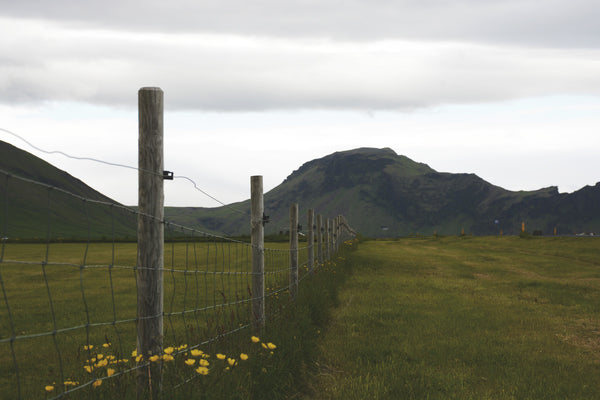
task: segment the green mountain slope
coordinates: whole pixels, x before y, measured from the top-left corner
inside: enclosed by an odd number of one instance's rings
[[[440,173],[426,165],[397,154],[391,149],[360,148],[336,153],[306,163],[287,177],[280,185],[264,195],[265,212],[271,219],[264,229],[268,235],[288,230],[289,204],[299,203],[302,226],[306,226],[306,211],[309,207],[325,217],[344,215],[355,229],[365,235],[374,237],[407,235],[412,233],[457,235],[462,231],[478,235],[503,234],[518,234],[524,221],[527,231],[541,231],[545,234],[552,234],[555,226],[560,234],[600,231],[600,184],[585,187],[571,194],[559,193],[555,186],[534,191],[509,191],[489,183],[473,174]],[[70,196],[49,187],[60,188],[84,198],[115,203],[77,179],[30,154],[0,141],[0,172],[0,190],[0,235],[15,238],[111,238],[135,237],[136,216],[115,206],[99,205]],[[250,233],[250,200],[216,208],[188,208],[167,207],[164,212],[168,221],[204,232],[228,235],[242,235]],[[168,223],[165,230],[166,236],[182,234],[178,227]],[[49,186],[32,185],[13,176],[35,180]]]
[[[593,187],[586,187],[572,194],[560,194],[555,186],[534,191],[509,191],[491,184],[473,174],[440,173],[423,164],[415,162],[388,149],[361,148],[349,151],[339,152],[306,163],[290,175],[282,184],[265,194],[265,212],[272,221],[264,228],[268,234],[287,230],[289,204],[299,202],[301,216],[306,215],[306,208],[315,208],[316,213],[330,218],[343,213],[356,230],[368,236],[394,236],[418,233],[458,234],[462,232],[481,235],[498,234],[518,234],[524,221],[529,232],[537,230],[547,234],[553,233],[555,226],[560,234],[600,231],[600,183]],[[231,234],[247,234],[249,230],[249,200],[227,207],[208,209],[166,209],[167,217],[184,225],[192,224],[200,229]]]
[[[120,239],[136,237],[136,215],[123,210],[119,207],[95,203],[96,201],[119,205],[72,176],[33,155],[0,140],[0,236],[9,238],[50,240],[82,240],[88,238],[99,239],[116,237]],[[28,180],[42,183],[36,185]]]

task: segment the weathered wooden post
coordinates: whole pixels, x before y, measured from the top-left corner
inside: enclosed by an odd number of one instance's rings
[[[263,223],[264,219],[263,180],[263,176],[251,176],[251,235],[252,257],[252,300],[253,328],[257,333],[264,326],[265,320],[264,287],[264,227]]]
[[[332,238],[331,219],[327,217],[326,222],[326,259],[329,261],[331,258],[331,242]]]
[[[317,249],[318,261],[318,265],[320,268],[323,264],[323,225],[322,216],[320,213],[317,217]]]
[[[298,289],[298,204],[291,204],[289,213],[290,219],[290,235],[289,239],[290,245],[290,256],[289,260],[290,264],[289,281],[289,289],[292,300],[295,300]]]
[[[314,269],[314,209],[308,209],[307,216],[308,231],[307,234],[307,243],[308,249],[307,247],[308,257],[308,273],[312,273]]]
[[[136,276],[137,282],[137,351],[143,358],[140,362],[147,363],[149,355],[162,354],[163,346],[163,272],[164,238],[163,138],[163,92],[160,88],[146,87],[139,90],[138,95],[139,130],[138,157],[139,175],[138,198],[138,244]],[[160,363],[150,363],[147,368],[137,369],[137,397],[142,399],[159,397],[162,380]]]

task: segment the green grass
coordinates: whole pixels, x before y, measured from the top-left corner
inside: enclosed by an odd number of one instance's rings
[[[353,273],[340,294],[340,304],[320,345],[321,355],[317,361],[316,382],[309,398],[327,399],[595,399],[600,391],[600,273],[600,240],[580,238],[551,238],[524,240],[512,237],[462,238],[449,237],[364,242],[352,257]]]
[[[137,247],[135,243],[53,243],[47,246],[43,244],[4,243],[0,275],[3,288],[0,306],[0,340],[7,340],[0,345],[0,398],[17,398],[19,389],[21,398],[44,398],[44,386],[68,378],[84,384],[94,378],[83,371],[83,365],[96,351],[89,353],[82,348],[91,343],[105,355],[112,354],[118,359],[128,358],[130,362],[116,367],[117,374],[135,366],[130,354],[136,345],[136,328],[137,294],[135,272]],[[251,321],[250,305],[251,277],[245,273],[251,271],[250,246],[234,242],[171,242],[165,245],[164,278],[164,347],[186,344],[193,346],[248,325]],[[288,284],[287,266],[289,261],[285,243],[268,243],[265,255],[266,291],[270,295],[266,301],[267,315],[272,316],[288,296],[276,291]],[[244,341],[234,335],[201,347],[204,351],[224,349],[246,353],[250,328],[242,329]],[[134,373],[128,373],[126,377],[110,380],[119,383],[121,389],[112,388],[111,396],[126,398],[135,394]],[[182,354],[178,359],[179,367],[166,374],[166,383],[176,385],[183,365]],[[86,388],[70,397],[89,396]],[[102,350],[102,343],[112,342],[110,349]],[[300,251],[300,260],[306,260],[306,249]],[[231,343],[245,342],[243,349]],[[4,293],[10,308],[9,315]],[[12,342],[8,340],[14,336],[18,338]],[[303,267],[300,277],[307,272]]]

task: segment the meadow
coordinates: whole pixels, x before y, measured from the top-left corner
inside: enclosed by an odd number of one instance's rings
[[[267,253],[267,324],[259,333],[249,326],[248,275],[248,251],[246,244],[204,243],[170,243],[165,248],[165,353],[155,360],[163,365],[163,398],[210,399],[593,399],[600,394],[600,240],[593,238],[419,237],[346,243],[338,253],[311,275],[303,267],[297,301],[291,302],[287,293],[287,260],[286,243],[269,243],[274,251]],[[0,264],[4,300],[0,310],[0,398],[55,398],[74,381],[85,386],[63,398],[135,398],[135,319],[136,305],[135,262],[136,246],[132,243],[57,243],[47,246],[40,244],[6,244],[2,259],[46,260],[48,264]],[[8,316],[6,298],[11,307]]]
[[[591,399],[600,397],[600,241],[594,238],[560,238],[468,237],[406,238],[393,241],[367,241],[351,256],[350,275],[339,295],[339,307],[333,312],[331,322],[320,342],[320,356],[315,362],[317,369],[312,393],[305,398],[329,399]]]

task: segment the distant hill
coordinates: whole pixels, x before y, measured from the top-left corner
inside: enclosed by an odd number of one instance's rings
[[[0,141],[0,236],[4,237],[26,239],[81,240],[89,237],[93,239],[126,238],[136,238],[136,216],[119,208],[102,205],[82,200],[64,193],[66,191],[82,198],[114,204],[118,203],[93,189],[78,179],[31,154],[7,143]],[[32,184],[24,179],[42,183],[43,185]]]
[[[587,186],[573,193],[559,193],[555,186],[534,191],[509,191],[489,183],[473,174],[457,174],[437,172],[425,164],[416,162],[389,149],[360,148],[336,153],[307,162],[291,174],[277,187],[265,194],[265,213],[271,218],[264,231],[269,234],[288,230],[288,212],[290,203],[299,203],[301,223],[306,228],[306,211],[309,207],[325,217],[346,216],[352,227],[366,236],[379,237],[417,234],[430,235],[435,232],[443,235],[470,234],[481,235],[518,234],[524,221],[528,232],[538,231],[551,235],[556,226],[559,234],[586,232],[600,232],[600,182],[593,187]],[[46,238],[48,225],[50,238],[110,238],[114,235],[118,238],[135,237],[136,215],[109,207],[84,202],[45,187],[28,184],[0,172],[0,235],[27,238]],[[0,170],[65,190],[85,198],[114,202],[65,172],[28,153],[0,141]],[[242,235],[250,233],[250,200],[216,208],[165,207],[166,220],[206,232],[230,235]],[[177,234],[177,230],[167,226],[166,236]]]
[[[265,228],[266,233],[275,233],[287,229],[289,204],[298,202],[302,217],[308,207],[315,208],[317,214],[333,217],[339,214],[345,215],[354,228],[365,235],[376,237],[435,233],[449,235],[460,234],[463,229],[466,234],[484,235],[505,234],[518,234],[524,221],[528,232],[538,231],[544,234],[552,234],[556,226],[559,234],[600,231],[600,182],[592,187],[587,186],[571,194],[559,193],[556,186],[533,191],[509,191],[489,183],[473,174],[440,173],[426,165],[397,154],[391,149],[360,148],[353,150],[334,153],[325,157],[307,162],[289,176],[282,184],[265,194],[265,211],[271,221]],[[201,229],[238,235],[249,232],[249,200],[226,207],[212,208],[168,208],[165,212],[168,218],[184,225],[193,225]]]

